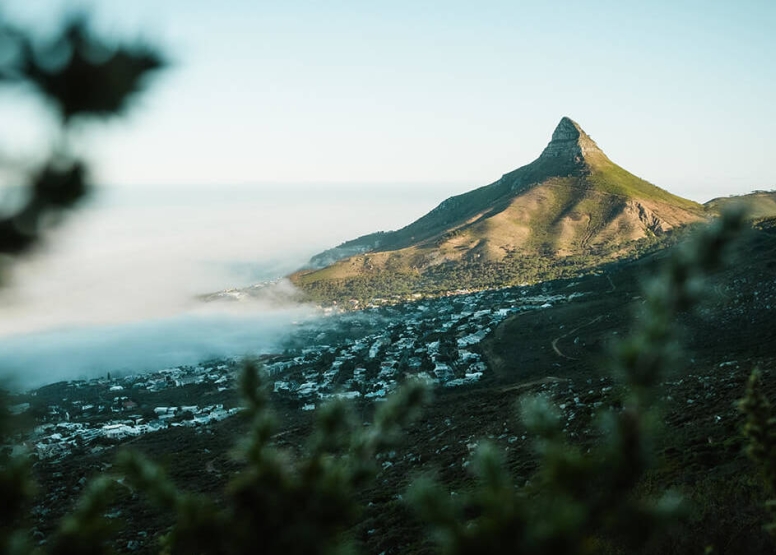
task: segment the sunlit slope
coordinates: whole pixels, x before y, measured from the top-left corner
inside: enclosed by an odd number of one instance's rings
[[[727,206],[734,205],[743,206],[750,217],[754,219],[772,218],[776,217],[776,191],[757,191],[749,194],[739,196],[716,198],[704,204],[709,210],[715,213],[719,212]]]
[[[664,235],[671,230],[705,218],[706,210],[701,205],[674,195],[639,178],[613,163],[575,122],[564,117],[553,134],[551,141],[537,160],[505,175],[494,183],[448,199],[417,221],[397,231],[365,236],[327,252],[327,262],[333,262],[339,252],[344,258],[323,268],[300,271],[291,277],[297,285],[318,297],[369,291],[375,295],[479,286],[496,286],[557,276],[558,265],[580,270],[632,253],[643,241]],[[460,284],[449,278],[460,274]]]

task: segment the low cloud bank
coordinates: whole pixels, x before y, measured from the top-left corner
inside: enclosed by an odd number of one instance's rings
[[[308,308],[278,310],[240,311],[215,309],[167,318],[113,325],[91,326],[40,332],[0,338],[0,375],[13,389],[28,389],[63,380],[86,379],[103,376],[110,372],[114,375],[133,374],[227,357],[268,353],[279,349],[283,339],[299,322],[306,321],[313,317]]]
[[[222,357],[273,351],[297,319],[310,317],[310,309],[298,307],[291,283],[280,281],[271,291],[246,286],[285,275],[304,265],[311,255],[368,232],[399,228],[429,210],[443,198],[442,190],[417,187],[260,187],[105,189],[46,238],[34,255],[14,261],[0,288],[0,388],[10,375],[17,387],[28,388],[57,381],[125,372],[141,372]],[[233,288],[247,288],[243,293],[209,295]]]

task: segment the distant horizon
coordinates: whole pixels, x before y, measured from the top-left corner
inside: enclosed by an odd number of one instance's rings
[[[232,182],[216,183],[212,182],[138,183],[123,182],[111,183],[96,183],[92,192],[83,202],[89,204],[99,200],[100,196],[111,191],[123,192],[130,190],[152,192],[178,193],[185,191],[214,191],[220,189],[226,192],[233,191],[248,192],[259,195],[270,192],[278,188],[289,188],[314,190],[322,194],[335,192],[339,189],[356,190],[366,188],[373,192],[385,193],[389,188],[422,190],[424,195],[440,193],[455,196],[477,188],[489,185],[497,181],[501,176],[522,166],[516,166],[487,182],[475,183],[464,181],[416,181],[408,180],[403,182],[358,180],[346,181],[315,180],[305,181],[278,181]],[[776,182],[747,190],[740,188],[731,192],[721,186],[713,192],[702,192],[685,194],[675,188],[668,187],[641,175],[634,175],[674,194],[702,204],[718,198],[747,195],[758,192],[769,192],[776,191]],[[0,184],[0,191],[12,188],[7,184]],[[18,185],[23,191],[24,185]]]
[[[441,193],[449,189],[449,196],[455,196],[496,182],[498,178],[486,183],[472,184],[465,182],[454,182],[414,181],[399,182],[377,181],[373,182],[356,180],[349,182],[321,181],[258,182],[232,183],[180,183],[168,184],[133,183],[99,184],[97,194],[111,190],[140,190],[147,191],[162,190],[168,192],[191,190],[211,191],[221,189],[226,192],[231,191],[243,191],[258,194],[277,188],[315,189],[322,194],[334,192],[338,189],[356,190],[368,188],[373,192],[385,193],[389,188],[410,189],[417,191],[420,186],[426,194]],[[702,204],[720,198],[740,196],[761,192],[776,192],[776,182],[770,186],[758,187],[751,190],[727,193],[720,190],[709,197],[710,193],[687,195],[653,181],[643,176],[636,176],[674,194]]]

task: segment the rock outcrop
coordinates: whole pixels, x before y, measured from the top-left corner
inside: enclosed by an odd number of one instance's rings
[[[575,163],[580,163],[589,156],[605,156],[603,152],[598,146],[584,131],[576,122],[567,117],[563,117],[555,129],[550,142],[541,154],[539,158],[548,159],[561,159]]]

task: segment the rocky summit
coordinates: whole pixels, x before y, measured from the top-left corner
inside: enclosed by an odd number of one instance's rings
[[[638,177],[611,161],[579,124],[567,117],[561,118],[547,146],[536,160],[508,173],[495,182],[448,199],[420,219],[396,231],[374,233],[342,244],[313,258],[308,268],[291,275],[292,282],[318,300],[349,300],[354,303],[376,297],[439,293],[449,290],[487,288],[564,277],[638,253],[683,226],[706,218],[707,210],[698,203],[676,196]]]
[[[575,163],[579,163],[585,156],[601,156],[603,153],[596,144],[582,129],[577,123],[567,117],[563,117],[558,125],[552,135],[552,139],[541,155],[542,158],[553,158]]]

